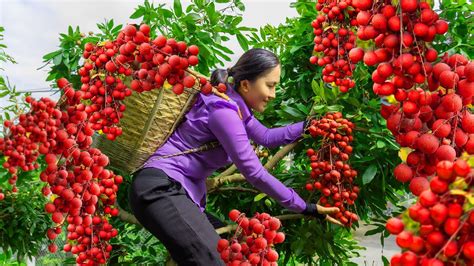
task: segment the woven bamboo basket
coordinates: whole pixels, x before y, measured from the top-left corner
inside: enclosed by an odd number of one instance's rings
[[[181,95],[177,95],[169,88],[165,88],[157,89],[140,93],[134,93],[123,101],[127,107],[120,121],[123,133],[113,141],[108,140],[104,134],[94,134],[92,146],[98,148],[109,157],[110,164],[110,168],[114,170],[118,170],[125,174],[131,173],[141,166],[149,156],[155,152],[157,148],[164,144],[169,137],[182,120],[185,114],[191,107],[199,91],[199,85],[198,81],[196,87],[191,89],[186,89]]]

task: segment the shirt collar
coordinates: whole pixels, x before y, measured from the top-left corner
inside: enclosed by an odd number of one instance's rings
[[[252,117],[252,112],[245,102],[241,95],[236,91],[235,90],[233,86],[229,85],[227,85],[227,89],[226,93],[232,100],[236,102],[239,107],[240,110],[244,121],[248,121],[247,120],[251,115]]]

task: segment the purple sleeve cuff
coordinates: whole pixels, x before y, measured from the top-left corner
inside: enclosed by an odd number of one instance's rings
[[[291,188],[286,187],[285,185],[269,173],[263,166],[253,150],[248,138],[243,122],[235,111],[229,108],[218,108],[211,110],[208,122],[209,128],[216,137],[239,170],[244,176],[248,182],[261,191],[279,202],[284,207],[292,211],[300,213],[306,209],[306,202]],[[297,130],[292,128],[299,126],[300,135],[302,131],[302,124],[289,126],[295,134]]]
[[[270,129],[261,124],[254,116],[252,116],[247,122],[245,126],[250,139],[254,140],[258,144],[266,147],[273,148],[291,143],[295,141],[302,136],[303,132],[303,121],[295,123],[289,125]]]

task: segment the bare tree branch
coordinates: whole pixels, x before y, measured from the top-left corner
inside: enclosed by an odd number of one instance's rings
[[[237,169],[238,168],[234,165],[236,164],[232,164],[230,167],[215,177],[215,178],[219,178],[233,174]]]
[[[241,187],[220,187],[212,191],[214,192],[225,191],[234,191],[247,192],[256,193],[256,194],[260,193],[259,191],[254,189]]]
[[[118,218],[122,220],[123,221],[133,224],[135,224],[141,226],[142,226],[139,222],[134,215],[126,211],[119,206],[117,202],[115,204],[116,209],[117,207],[119,211]]]
[[[241,174],[233,174],[230,175],[219,177],[220,175],[214,178],[207,179],[206,182],[208,193],[212,193],[215,189],[222,185],[226,183],[239,182],[243,182],[247,179]],[[265,169],[270,170],[282,159],[292,150],[300,143],[296,141],[285,146],[281,149],[273,156],[269,160],[265,165]]]

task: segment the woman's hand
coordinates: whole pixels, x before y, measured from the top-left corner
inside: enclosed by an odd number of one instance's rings
[[[307,205],[306,209],[301,213],[303,214],[318,218],[318,219],[327,221],[337,225],[344,226],[343,224],[334,218],[328,215],[329,214],[333,214],[337,213],[341,210],[340,209],[336,207],[324,207],[320,205],[312,203],[307,203]]]

